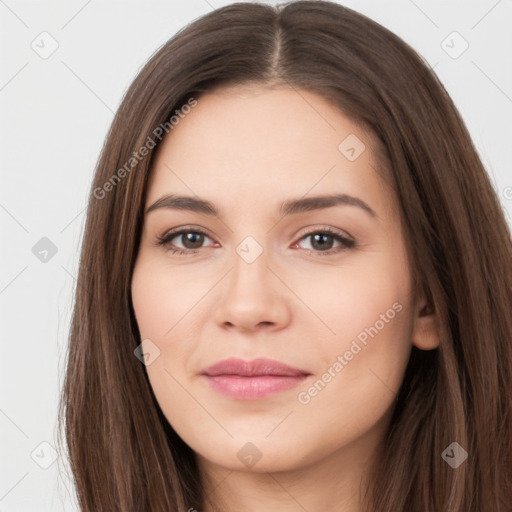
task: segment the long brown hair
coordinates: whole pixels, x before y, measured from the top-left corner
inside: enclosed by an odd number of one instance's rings
[[[142,229],[144,200],[151,165],[160,140],[158,126],[173,135],[169,120],[174,112],[215,87],[237,84],[280,85],[314,92],[335,104],[345,115],[369,128],[382,145],[391,185],[396,190],[417,286],[426,292],[439,320],[440,348],[427,352],[413,348],[380,460],[373,470],[366,510],[376,512],[503,512],[512,510],[512,265],[510,233],[497,197],[460,116],[443,85],[416,52],[393,33],[359,13],[329,1],[296,1],[276,7],[254,3],[235,3],[211,12],[181,30],[151,57],[128,90],[116,114],[99,159],[89,201],[70,335],[66,374],[59,411],[59,426],[64,429],[78,500],[82,511],[185,511],[201,508],[205,501],[194,453],[175,433],[158,406],[143,366],[133,353],[141,341],[131,304],[130,283]],[[456,441],[469,455],[461,466],[453,469],[442,457],[444,450]]]

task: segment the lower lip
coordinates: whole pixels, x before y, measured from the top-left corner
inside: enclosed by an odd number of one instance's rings
[[[218,376],[206,376],[211,387],[216,391],[224,395],[241,400],[259,400],[273,395],[281,391],[287,390],[296,387],[306,379],[307,375],[291,376],[262,376],[246,377],[235,375],[220,375]]]

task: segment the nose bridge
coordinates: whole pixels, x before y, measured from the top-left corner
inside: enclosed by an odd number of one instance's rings
[[[267,267],[270,261],[268,250],[262,236],[258,236],[259,241],[252,235],[247,235],[243,239],[235,248],[233,256],[233,270],[231,277],[231,285],[237,288],[242,287],[242,291],[250,294],[251,290],[244,290],[244,287],[253,287],[253,293],[258,293],[260,287],[266,288],[269,292],[271,285],[268,281],[266,275],[270,273]]]
[[[262,235],[258,235],[258,241],[253,235],[248,235],[236,246],[235,251],[238,256],[245,264],[249,266],[259,260],[264,260],[266,261],[267,257],[268,247],[264,248],[265,242]],[[261,257],[265,254],[265,257]]]
[[[251,329],[262,323],[279,325],[286,321],[288,314],[288,308],[281,284],[270,271],[272,256],[264,245],[264,240],[258,240],[252,235],[247,235],[234,248],[234,252],[231,256],[230,266],[232,270],[227,277],[227,283],[224,289],[217,310],[216,318],[218,323],[223,324],[228,323],[244,329]],[[263,234],[257,236],[263,238]]]

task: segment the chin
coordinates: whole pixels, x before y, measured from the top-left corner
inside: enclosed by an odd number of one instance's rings
[[[272,440],[263,437],[253,436],[251,437],[228,439],[225,443],[217,442],[215,451],[211,450],[212,445],[198,447],[199,450],[193,448],[201,459],[205,459],[210,463],[232,471],[257,473],[282,472],[295,470],[315,463],[323,454],[311,446],[311,439],[308,443],[308,451],[304,453],[295,449],[277,436]]]

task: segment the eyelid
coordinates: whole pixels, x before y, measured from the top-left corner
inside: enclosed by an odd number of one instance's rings
[[[297,242],[303,238],[308,235],[311,235],[317,233],[327,233],[338,236],[347,240],[355,244],[355,238],[346,231],[336,228],[331,227],[327,225],[322,225],[318,226],[312,225],[314,226],[308,226],[302,229],[297,236],[298,237]]]

